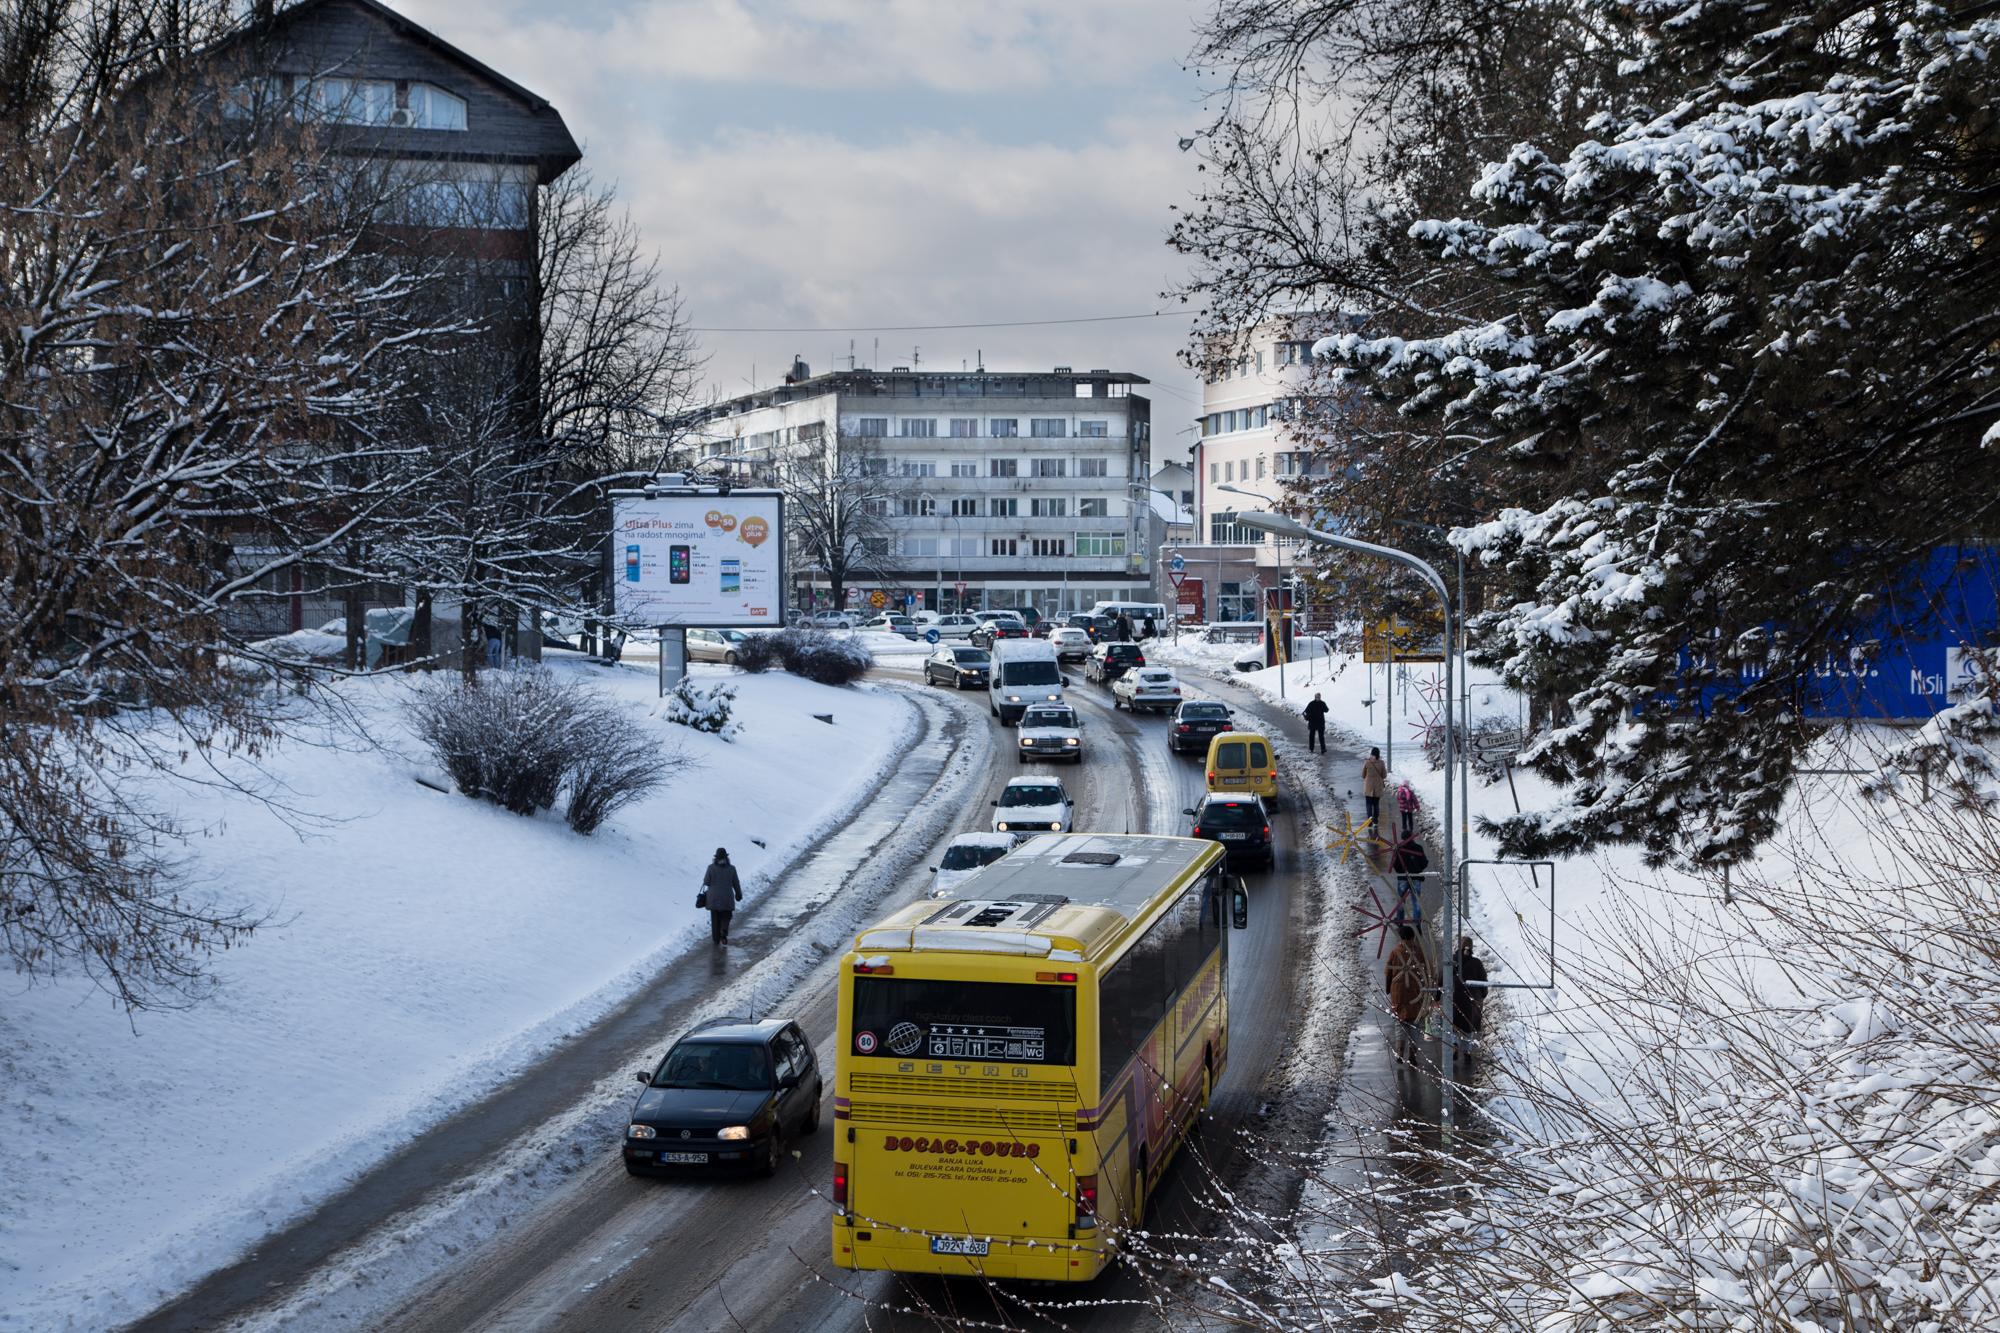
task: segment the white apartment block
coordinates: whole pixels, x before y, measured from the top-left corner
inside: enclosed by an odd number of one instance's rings
[[[850,591],[849,607],[865,607],[868,593],[880,589],[898,608],[912,594],[917,608],[939,610],[1031,605],[1049,615],[1085,608],[1100,600],[1151,600],[1154,519],[1143,485],[1149,473],[1150,401],[1132,390],[1149,382],[1138,375],[1061,367],[1048,372],[851,370],[813,376],[800,363],[786,383],[709,406],[693,415],[698,456],[742,460],[754,479],[757,459],[832,448],[836,431],[868,445],[868,458],[896,481],[884,525],[892,548],[879,554],[886,574]],[[825,579],[801,559],[789,562],[793,607],[827,606]]]

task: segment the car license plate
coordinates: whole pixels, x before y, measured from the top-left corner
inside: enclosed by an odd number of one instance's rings
[[[705,1152],[685,1152],[663,1151],[658,1155],[661,1161],[668,1164],[705,1165],[709,1160],[709,1154]]]
[[[1243,832],[1222,832],[1218,835],[1221,840],[1228,841],[1241,841],[1246,839],[1247,834]]]
[[[978,1239],[940,1236],[931,1238],[931,1251],[936,1254],[975,1256],[987,1256],[989,1252],[989,1241]]]
[[[1224,785],[1242,785],[1246,780],[1239,777],[1229,777],[1223,779]]]

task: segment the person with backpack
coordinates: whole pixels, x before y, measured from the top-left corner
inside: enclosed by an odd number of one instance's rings
[[[1413,836],[1416,815],[1420,806],[1419,798],[1408,780],[1403,780],[1396,789],[1396,797],[1397,807],[1401,817],[1401,832],[1406,837]]]
[[[730,924],[736,905],[744,898],[736,868],[730,862],[726,848],[718,847],[704,875],[703,888],[696,901],[697,908],[705,907],[711,915],[712,945],[719,947],[727,944]]]
[[[1413,922],[1420,930],[1421,924],[1423,874],[1428,870],[1428,859],[1420,843],[1411,835],[1405,834],[1391,850],[1390,867],[1396,877],[1397,905],[1393,920],[1397,925],[1403,923],[1406,901],[1409,906]]]
[[[1399,942],[1386,960],[1384,978],[1389,1010],[1396,1022],[1395,1053],[1399,1061],[1408,1062],[1421,1035],[1420,1025],[1433,983],[1430,966],[1424,955],[1415,930],[1406,924],[1398,929]]]

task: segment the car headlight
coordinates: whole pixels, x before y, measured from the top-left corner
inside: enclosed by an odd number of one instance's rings
[[[1005,821],[1000,821],[996,823],[996,831],[1009,831],[1009,824]]]
[[[1060,702],[1061,696],[1055,693],[1052,693],[1045,696],[1046,700],[1052,702]]]
[[[749,1127],[738,1125],[725,1127],[719,1131],[717,1138],[723,1140],[744,1140],[749,1138]]]
[[[1021,697],[1017,694],[1011,694],[1006,697],[1006,702],[1015,703],[1021,702]]]
[[[635,1139],[654,1139],[657,1135],[655,1128],[648,1125],[633,1123],[628,1126],[628,1136]]]
[[[1029,747],[1034,743],[1031,737],[1023,736],[1018,743],[1023,747]]]
[[[1061,831],[1062,826],[1060,821],[1051,821],[1049,827],[1051,831]]]
[[[1064,739],[1064,744],[1071,747],[1078,746],[1080,742],[1079,738],[1071,737]]]

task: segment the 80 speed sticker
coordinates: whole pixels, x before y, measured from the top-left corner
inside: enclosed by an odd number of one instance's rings
[[[856,1033],[854,1040],[854,1045],[858,1054],[867,1055],[874,1053],[877,1047],[877,1037],[872,1031],[864,1030]]]

